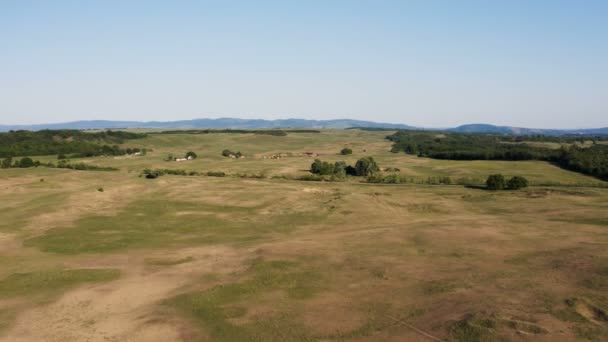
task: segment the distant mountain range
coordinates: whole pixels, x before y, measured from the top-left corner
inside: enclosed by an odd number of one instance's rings
[[[47,124],[23,125],[0,125],[0,131],[19,130],[66,129],[105,129],[138,128],[181,129],[197,129],[201,128],[220,129],[252,129],[275,128],[340,129],[359,127],[397,129],[408,129],[437,130],[457,132],[509,134],[522,135],[534,134],[557,135],[580,135],[584,134],[599,135],[608,135],[608,127],[587,129],[567,129],[563,130],[553,129],[538,129],[504,126],[498,126],[486,124],[470,124],[453,128],[433,129],[417,127],[401,124],[385,123],[346,119],[323,120],[289,119],[268,120],[256,119],[220,118],[216,119],[201,119],[170,121],[150,121],[146,122],[136,121],[119,121],[97,120]]]
[[[62,123],[27,125],[0,125],[0,131],[15,130],[67,129],[107,129],[130,128],[191,129],[205,128],[216,129],[252,129],[275,128],[314,128],[341,129],[355,127],[390,128],[401,129],[415,129],[415,127],[402,124],[380,123],[369,121],[365,121],[345,119],[325,120],[287,119],[270,120],[256,119],[219,118],[217,119],[199,119],[172,121],[150,121],[146,122],[132,121],[108,121],[104,120],[82,121],[78,121]]]
[[[504,126],[498,126],[486,124],[468,124],[453,128],[446,129],[448,130],[446,131],[476,133],[490,133],[503,134],[526,135],[539,134],[550,135],[608,135],[608,127],[601,128],[579,129],[540,129]]]

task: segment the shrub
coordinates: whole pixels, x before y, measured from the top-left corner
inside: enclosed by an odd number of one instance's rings
[[[379,167],[378,166],[372,157],[365,157],[358,160],[355,165],[355,172],[357,176],[368,176],[374,174],[375,172],[379,171]]]
[[[60,160],[56,166],[51,163],[44,164],[45,166],[50,167],[63,168],[67,169],[93,171],[116,171],[119,169],[112,167],[98,166],[90,164],[82,163],[69,164],[66,160]],[[34,162],[39,164],[39,161]]]
[[[99,192],[104,192],[104,188],[102,187],[101,187],[96,190]]]
[[[441,184],[448,185],[452,184],[452,179],[450,177],[446,176],[445,177],[441,177],[439,181],[440,183]]]
[[[11,157],[7,157],[2,161],[1,166],[3,168],[11,168],[13,163],[13,161]]]
[[[505,180],[502,174],[495,174],[489,176],[486,181],[486,185],[488,190],[501,190],[505,189]]]
[[[316,174],[312,174],[314,175],[304,175],[296,178],[297,180],[306,181],[322,181],[326,180],[323,176]]]
[[[58,154],[57,159],[60,160],[67,159],[66,155],[64,154]]]
[[[348,148],[344,147],[346,148],[343,148],[340,152],[341,155],[349,155],[353,153],[352,149]]]
[[[231,150],[226,149],[222,151],[222,156],[227,157],[231,157],[238,158],[242,157],[242,153],[240,151],[236,152],[231,151]]]
[[[207,176],[214,177],[225,177],[225,173],[220,171],[221,172],[212,171],[210,171],[206,173]]]
[[[266,178],[266,175],[263,173],[238,173],[234,175],[234,176],[238,178],[244,178],[261,179]]]
[[[519,176],[513,176],[507,183],[507,187],[512,190],[516,190],[520,189],[525,188],[528,186],[528,181],[526,178]]]
[[[185,158],[190,158],[191,156],[191,159],[195,159],[197,158],[197,154],[195,152],[191,151],[190,151],[185,154]]]
[[[27,157],[22,157],[19,163],[19,167],[24,168],[34,167],[35,165],[34,161],[31,158]]]
[[[164,174],[172,175],[185,176],[189,174],[185,171],[186,170],[181,169],[165,169],[163,170]]]

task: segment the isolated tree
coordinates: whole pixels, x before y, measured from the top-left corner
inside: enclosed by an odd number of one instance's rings
[[[372,157],[365,157],[358,160],[355,165],[355,172],[357,176],[368,176],[374,174],[375,172],[379,171],[379,167],[378,166]]]
[[[505,189],[505,180],[502,174],[495,174],[489,176],[486,181],[487,189],[490,190],[501,190]]]
[[[33,160],[31,158],[27,157],[22,157],[19,163],[19,167],[23,168],[27,168],[35,166],[35,164]]]
[[[339,178],[342,178],[346,176],[346,170],[347,164],[343,161],[339,161],[334,163],[333,171],[333,175]]]
[[[515,190],[526,188],[528,185],[528,181],[526,178],[519,176],[513,176],[507,183],[507,185],[508,189]]]
[[[353,153],[352,149],[348,148],[344,147],[346,148],[343,148],[340,152],[341,155],[349,155]]]
[[[318,159],[315,159],[313,163],[311,165],[310,172],[314,174],[319,174],[322,167],[322,161]]]
[[[185,158],[187,158],[192,157],[190,158],[195,159],[197,158],[197,154],[195,152],[191,151],[190,151],[185,154]]]

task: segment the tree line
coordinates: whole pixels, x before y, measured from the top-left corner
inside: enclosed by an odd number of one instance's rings
[[[71,169],[76,170],[99,171],[116,171],[119,169],[112,167],[99,166],[86,163],[72,163],[68,160],[64,159],[59,160],[56,164],[52,162],[43,163],[37,160],[33,160],[32,158],[28,157],[16,158],[8,157],[3,159],[0,163],[0,167],[4,169],[9,168],[26,168],[37,167],[60,168]]]
[[[30,131],[20,130],[0,133],[0,158],[21,156],[60,155],[69,155],[72,157],[86,157],[102,155],[122,155],[127,154],[127,150],[123,149],[118,146],[128,140],[144,138],[145,134],[120,131],[84,132],[77,130],[52,130]]]
[[[539,160],[551,162],[563,168],[593,176],[608,181],[608,145],[597,144],[606,137],[579,137],[576,141],[572,136],[560,137],[548,137],[544,139],[542,135],[524,136],[443,132],[411,131],[399,131],[386,137],[393,142],[392,152],[403,152],[419,156],[437,159],[460,160],[505,160],[509,161],[524,160]],[[527,141],[542,142],[554,142],[573,145],[563,146],[559,149],[552,149],[526,144]],[[573,143],[584,139],[592,140],[592,145],[586,148]]]

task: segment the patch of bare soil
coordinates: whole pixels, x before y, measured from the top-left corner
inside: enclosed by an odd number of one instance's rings
[[[588,302],[589,301],[578,299],[580,300],[576,300],[574,307],[577,313],[584,317],[588,320],[596,324],[601,325],[608,325],[608,312]]]
[[[193,262],[176,265],[151,268],[145,265],[144,258],[152,255],[118,255],[79,261],[76,267],[107,267],[118,268],[123,271],[123,277],[113,282],[84,286],[66,293],[57,301],[48,305],[33,308],[18,316],[15,324],[1,340],[14,342],[47,341],[65,342],[70,341],[146,341],[184,341],[189,339],[182,333],[187,330],[185,323],[175,319],[156,319],[156,304],[171,296],[179,289],[206,273],[213,272],[225,273],[235,271],[240,267],[243,257],[231,249],[222,247],[201,247],[181,250],[170,257],[193,256]],[[168,256],[159,252],[152,256]]]
[[[303,317],[302,318],[302,324],[313,332],[318,335],[324,335],[345,334],[353,331],[364,325],[367,321],[367,317],[355,307],[353,307],[353,301],[337,295],[328,295],[330,294],[317,297],[306,303]]]
[[[21,242],[18,241],[15,234],[9,233],[1,233],[0,231],[0,251],[2,251],[2,254],[5,255],[10,254],[7,252],[19,250],[21,247]]]

